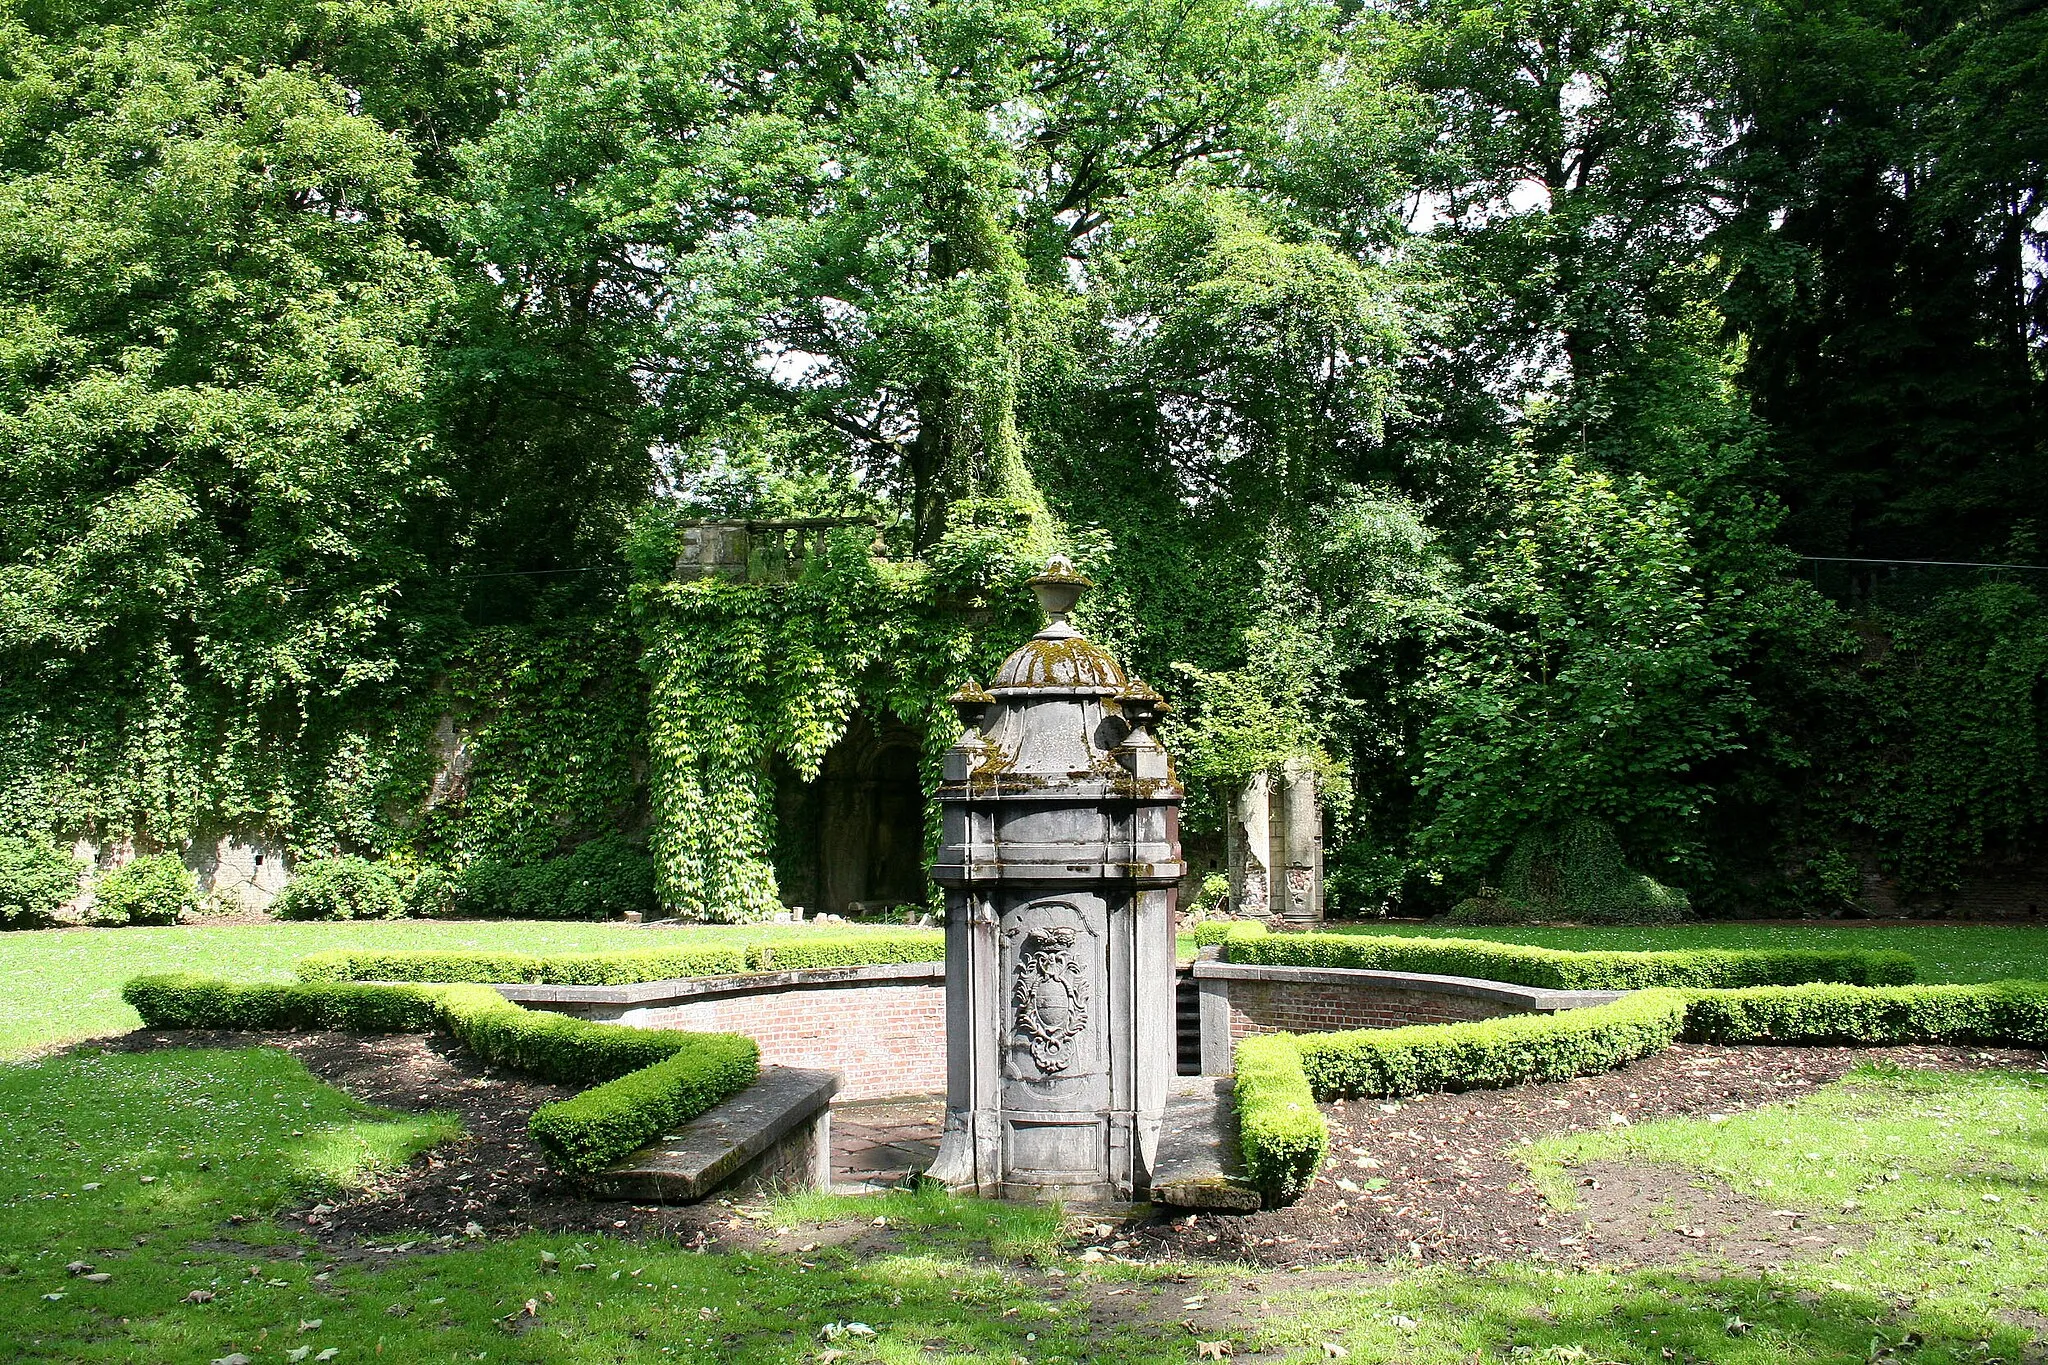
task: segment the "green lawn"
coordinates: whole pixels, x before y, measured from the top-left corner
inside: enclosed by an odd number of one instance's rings
[[[1528,1157],[1568,1220],[1574,1163],[1596,1158],[1666,1162],[1857,1232],[1845,1257],[1818,1248],[1766,1276],[1701,1265],[1652,1271],[1514,1262],[1471,1274],[1433,1266],[1359,1264],[1306,1276],[1226,1265],[1134,1266],[1087,1258],[1057,1211],[920,1194],[860,1200],[796,1196],[756,1210],[773,1243],[751,1252],[701,1255],[678,1243],[560,1235],[421,1239],[397,1254],[329,1253],[271,1213],[350,1185],[448,1135],[442,1118],[384,1112],[343,1097],[277,1051],[241,1049],[127,1054],[76,1053],[0,1068],[0,1324],[10,1360],[69,1363],[254,1361],[729,1362],[733,1365],[1186,1362],[1225,1358],[1297,1365],[1340,1359],[1441,1365],[1864,1362],[1971,1365],[2036,1358],[2048,1286],[2048,1078],[2010,1073],[1924,1074],[1868,1069],[1805,1099],[1720,1123],[1664,1122],[1541,1144]],[[812,1225],[832,1221],[888,1243],[843,1249]]]
[[[791,934],[887,932],[846,924],[717,926],[670,929],[594,923],[505,921],[379,921],[375,922],[251,924],[108,929],[63,929],[0,934],[0,1057],[15,1056],[37,1046],[127,1031],[140,1025],[138,1016],[120,998],[120,985],[133,976],[150,972],[195,971],[245,981],[289,979],[296,958],[321,949],[359,948],[529,951],[592,951],[655,947],[673,943],[677,934],[689,934],[692,942],[748,942]]]
[[[1754,923],[1718,921],[1662,926],[1584,928],[1497,927],[1361,923],[1329,926],[1334,933],[1477,938],[1555,948],[1645,950],[1695,948],[1893,949],[1908,952],[1919,961],[1919,979],[1925,982],[1979,982],[2006,979],[2048,980],[2048,926],[1862,922]]]

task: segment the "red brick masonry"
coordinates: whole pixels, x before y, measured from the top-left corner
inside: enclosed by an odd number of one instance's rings
[[[1448,993],[1291,981],[1234,981],[1229,985],[1230,1031],[1233,1040],[1253,1034],[1277,1032],[1320,1032],[1367,1028],[1386,1028],[1414,1024],[1462,1022],[1524,1012],[1499,1001]]]
[[[635,1026],[741,1033],[759,1043],[763,1064],[838,1071],[843,1077],[836,1101],[945,1093],[946,1049],[944,966],[943,962],[797,970],[604,986],[499,985],[499,992],[525,1005]]]
[[[715,997],[652,1010],[631,1022],[647,1026],[741,1033],[757,1041],[764,1064],[836,1070],[844,1076],[837,1100],[944,1093],[946,1085],[945,987],[942,978],[912,983],[784,989]]]

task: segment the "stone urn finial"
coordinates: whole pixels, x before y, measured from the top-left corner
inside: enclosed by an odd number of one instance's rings
[[[1069,558],[1061,554],[1054,554],[1048,559],[1045,569],[1038,575],[1028,581],[1042,609],[1048,617],[1048,629],[1068,627],[1067,617],[1085,591],[1093,586],[1092,582],[1077,572]]]

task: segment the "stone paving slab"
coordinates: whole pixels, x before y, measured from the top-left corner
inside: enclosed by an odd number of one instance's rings
[[[834,1108],[832,1131],[833,1188],[840,1193],[860,1193],[899,1187],[929,1167],[936,1154],[944,1117],[944,1100],[934,1097],[916,1097],[847,1104]]]
[[[803,1128],[829,1116],[827,1106],[840,1081],[835,1072],[766,1066],[754,1085],[587,1181],[593,1192],[605,1197],[676,1203],[699,1201],[742,1174],[747,1167]]]
[[[1247,1178],[1239,1144],[1236,1114],[1231,1099],[1234,1083],[1230,1077],[1184,1077],[1177,1083],[1167,1102],[1151,1190],[1153,1201],[1180,1207],[1238,1210],[1257,1210],[1262,1200]]]

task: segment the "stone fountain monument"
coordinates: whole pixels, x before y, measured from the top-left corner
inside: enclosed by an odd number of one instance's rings
[[[940,801],[944,835],[932,876],[946,892],[948,1095],[943,1142],[927,1176],[957,1190],[994,1197],[1132,1200],[1148,1196],[1174,1064],[1174,886],[1184,873],[1179,836],[1180,787],[1155,732],[1164,701],[1069,624],[1066,617],[1090,583],[1057,555],[1032,585],[1049,624],[1005,661],[986,691],[969,684],[953,696],[965,729],[946,755]]]

